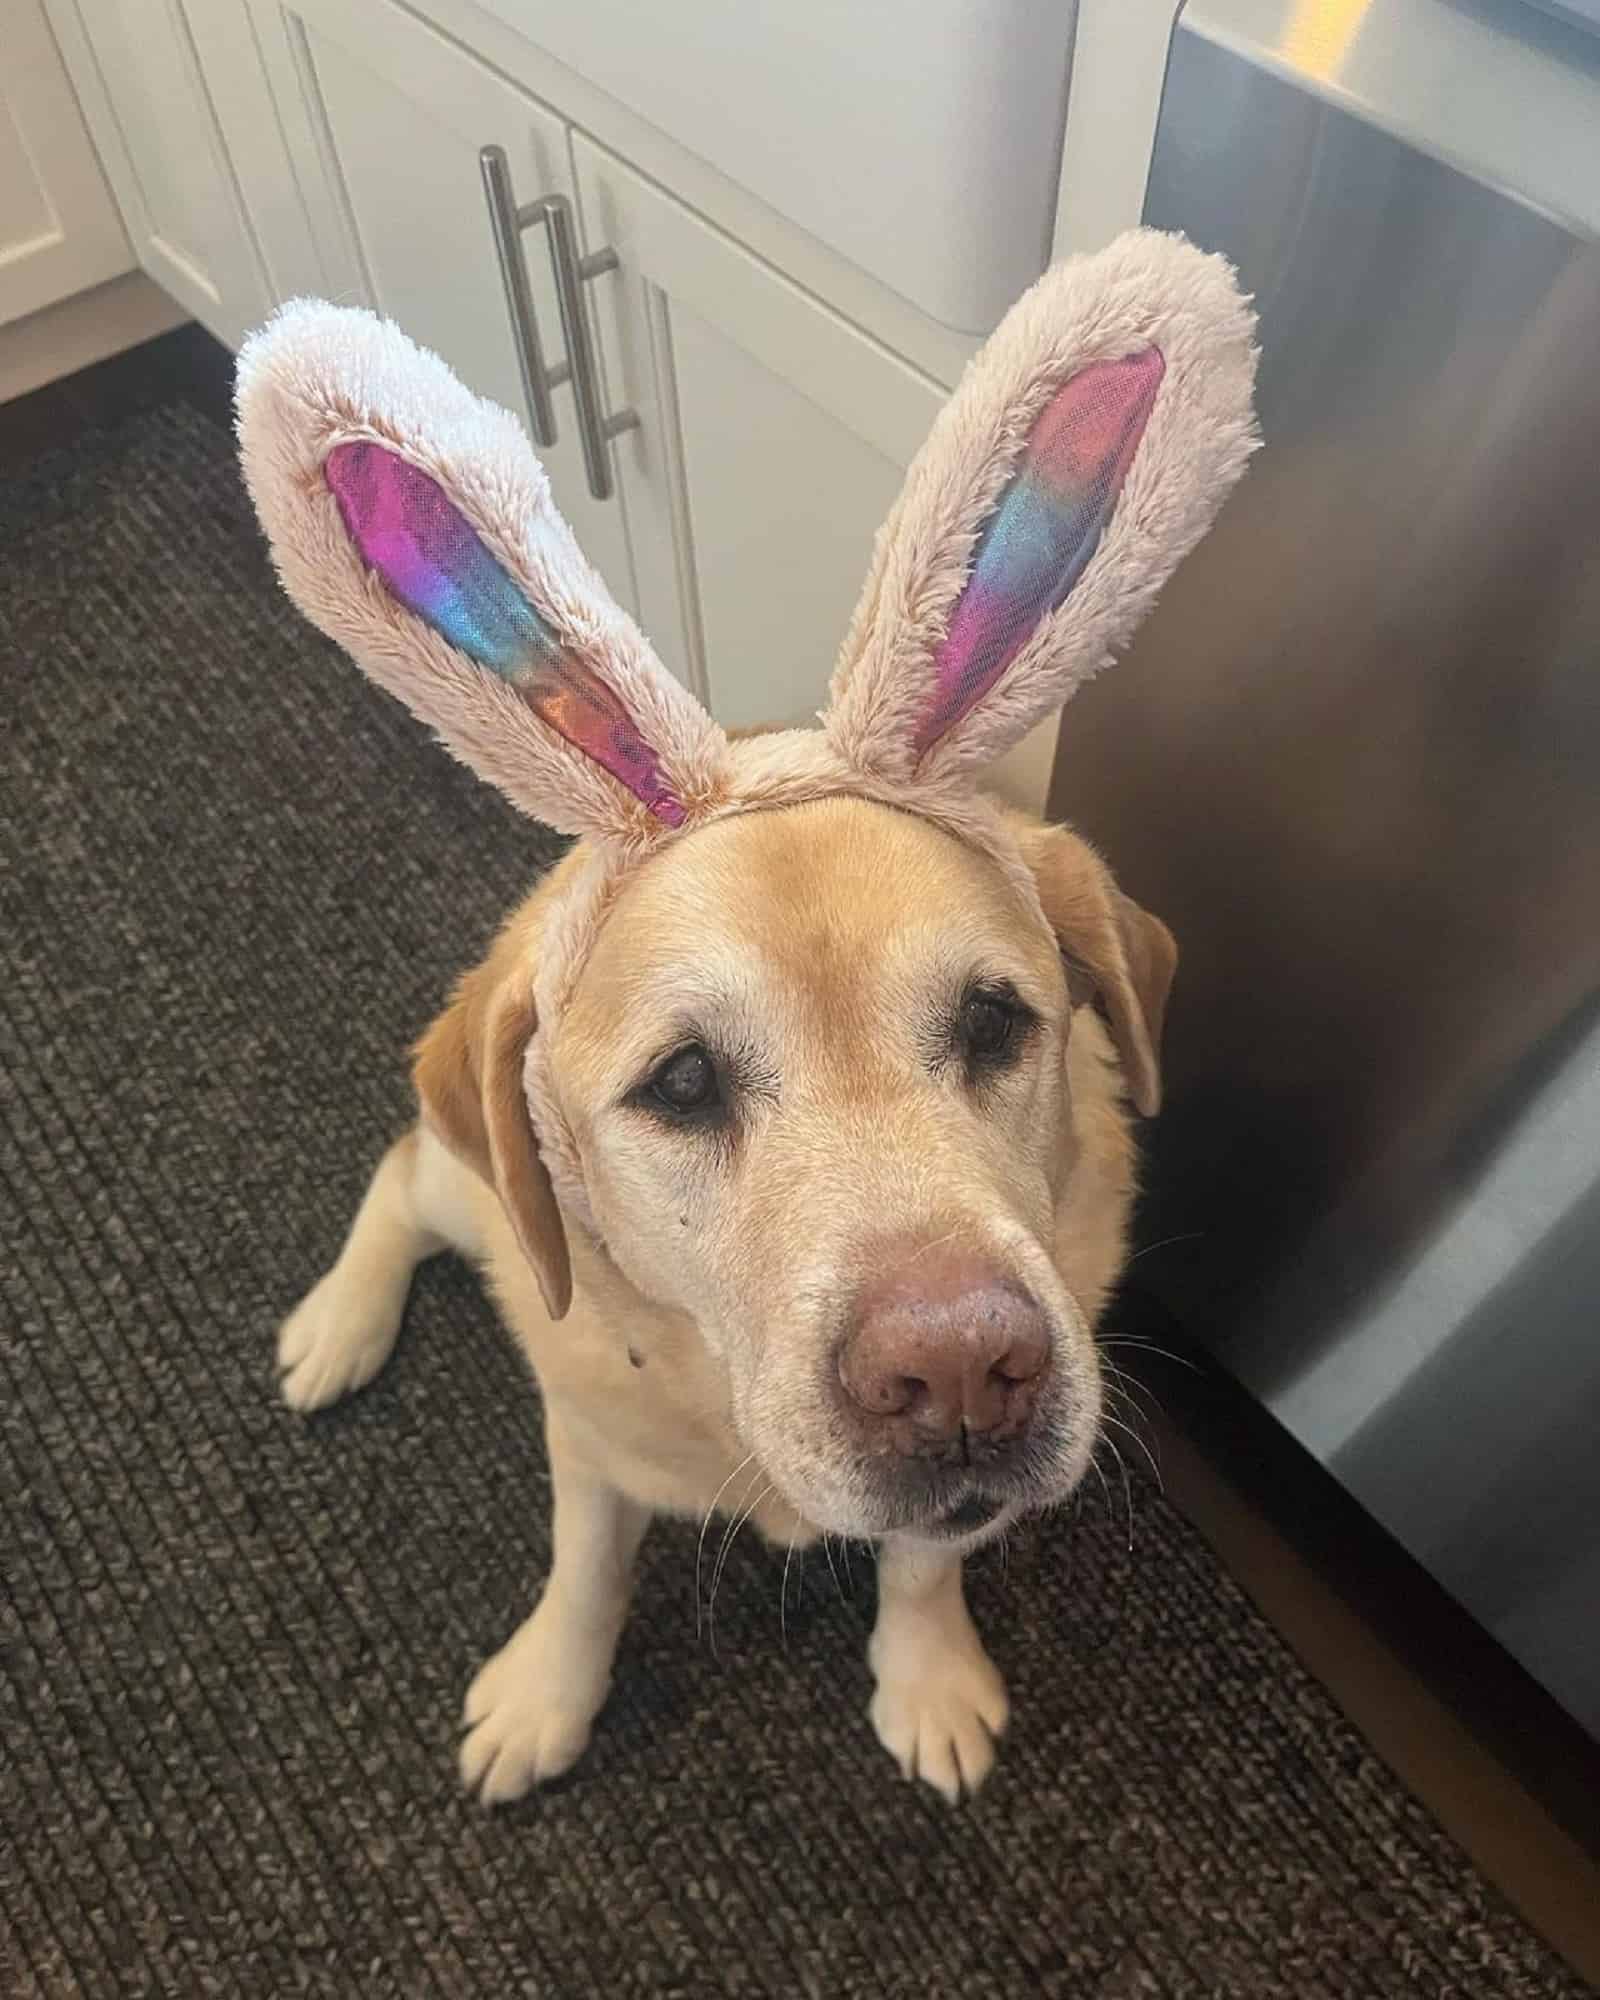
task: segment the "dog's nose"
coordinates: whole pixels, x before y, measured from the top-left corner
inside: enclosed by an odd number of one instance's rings
[[[838,1376],[853,1411],[905,1455],[920,1455],[958,1440],[1002,1442],[1025,1429],[1051,1361],[1049,1324],[1033,1295],[989,1260],[971,1252],[936,1245],[909,1254],[862,1293],[854,1328],[839,1354]]]

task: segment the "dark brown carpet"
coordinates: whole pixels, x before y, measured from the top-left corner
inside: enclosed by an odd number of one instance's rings
[[[391,1370],[346,1408],[306,1424],[274,1401],[272,1325],[330,1257],[379,1148],[409,1115],[401,1050],[552,847],[475,786],[300,623],[272,585],[220,426],[172,401],[25,467],[0,493],[0,1399],[0,1993],[21,1994],[771,1995],[1350,1996],[1562,1996],[1579,1991],[1339,1718],[1190,1532],[1147,1485],[1135,1487],[1131,1546],[1120,1484],[977,1570],[976,1606],[1015,1693],[1018,1722],[991,1790],[959,1816],[899,1781],[866,1726],[870,1561],[842,1589],[811,1559],[780,1635],[778,1563],[741,1541],[720,1590],[716,1656],[694,1631],[692,1529],[657,1530],[597,1745],[572,1781],[497,1819],[462,1802],[453,1775],[454,1722],[469,1673],[524,1614],[546,1559],[545,1492],[534,1395],[468,1274],[445,1260],[425,1269]]]

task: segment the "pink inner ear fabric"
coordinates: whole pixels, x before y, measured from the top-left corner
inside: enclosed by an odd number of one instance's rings
[[[1091,363],[1069,378],[1054,394],[1030,430],[1016,470],[979,537],[968,582],[957,601],[946,636],[934,653],[932,695],[913,744],[919,757],[967,715],[994,686],[1043,618],[1061,605],[1097,549],[1141,440],[1166,368],[1162,354],[1153,347],[1119,360]]]
[[[323,473],[351,539],[363,560],[397,600],[466,656],[510,685],[543,722],[581,753],[605,769],[665,823],[678,827],[687,815],[660,772],[658,761],[609,683],[574,653],[487,548],[438,483],[398,453],[369,439],[335,445],[326,456]]]

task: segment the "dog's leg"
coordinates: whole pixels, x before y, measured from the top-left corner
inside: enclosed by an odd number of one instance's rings
[[[1009,1718],[1004,1682],[984,1649],[964,1600],[960,1555],[914,1541],[891,1539],[879,1549],[879,1608],[868,1656],[877,1684],[870,1712],[876,1732],[907,1778],[920,1777],[954,1803],[977,1790],[993,1765],[996,1740]]]
[[[460,1765],[463,1784],[491,1806],[515,1800],[536,1784],[563,1775],[581,1756],[610,1685],[612,1663],[632,1591],[634,1562],[651,1513],[619,1492],[563,1439],[558,1419],[552,1415],[546,1425],[554,1497],[553,1566],[536,1610],[479,1672],[466,1695]]]
[[[450,1247],[471,1255],[477,1248],[469,1169],[454,1159],[432,1134],[419,1125],[392,1146],[376,1170],[337,1261],[284,1322],[277,1349],[283,1399],[296,1409],[312,1411],[369,1382],[387,1359],[396,1338],[415,1266],[425,1258]]]

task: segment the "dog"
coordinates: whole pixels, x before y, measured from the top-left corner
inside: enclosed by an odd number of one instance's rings
[[[804,1546],[823,1533],[880,1542],[872,1723],[899,1765],[953,1798],[983,1781],[1007,1715],[1006,1691],[967,1614],[960,1582],[963,1555],[1077,1485],[1097,1437],[1102,1392],[1092,1327],[1122,1264],[1134,1174],[1126,1092],[1154,1109],[1157,1041],[1177,951],[1165,926],[1121,895],[1089,846],[1066,828],[1016,824],[1048,922],[1023,905],[1001,873],[941,830],[875,802],[841,798],[732,818],[658,855],[628,883],[582,972],[549,1056],[564,1112],[581,1141],[601,1235],[575,1229],[528,1182],[536,1147],[521,1081],[543,920],[584,858],[572,853],[524,903],[421,1041],[413,1069],[422,1118],[384,1157],[338,1261],[281,1329],[282,1394],[298,1410],[319,1408],[372,1378],[392,1349],[415,1264],[446,1248],[475,1261],[539,1381],[555,1500],[554,1562],[538,1608],[477,1676],[466,1699],[461,1775],[489,1804],[511,1800],[577,1761],[606,1695],[635,1553],[651,1515],[738,1510],[779,1547]],[[572,1270],[572,1309],[553,1319],[511,1218],[518,1214]]]
[[[991,336],[918,459],[880,544],[820,728],[730,740],[662,667],[577,553],[519,431],[381,321],[329,306],[294,307],[245,348],[239,378],[244,468],[287,587],[314,619],[520,806],[581,837],[509,921],[414,1052],[419,1121],[383,1158],[336,1262],[282,1326],[277,1350],[287,1402],[310,1411],[370,1381],[390,1353],[417,1262],[447,1249],[474,1260],[539,1382],[554,1494],[553,1565],[538,1604],[468,1689],[460,1774],[485,1804],[509,1802],[578,1761],[606,1697],[638,1547],[653,1514],[746,1519],[780,1548],[834,1535],[878,1544],[871,1723],[900,1768],[954,1800],[983,1783],[1007,1720],[1007,1694],[964,1605],[962,1559],[1019,1517],[1070,1495],[1090,1464],[1103,1411],[1094,1324],[1123,1263],[1135,1174],[1131,1116],[1158,1108],[1158,1047],[1177,946],[1076,833],[1001,808],[974,781],[985,765],[1106,661],[1208,522],[1251,451],[1252,322],[1225,266],[1178,241],[1143,232],[1046,276]]]

